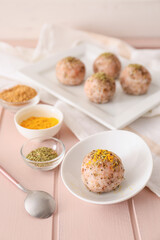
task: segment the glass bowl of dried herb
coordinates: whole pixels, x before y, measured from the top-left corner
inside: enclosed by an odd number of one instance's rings
[[[32,86],[17,82],[15,82],[10,84],[4,85],[0,88],[0,105],[5,108],[14,113],[26,106],[36,105],[40,100],[39,92],[38,89]]]
[[[21,155],[24,160],[26,164],[32,168],[41,170],[45,171],[53,169],[57,167],[62,161],[64,157],[65,153],[65,147],[62,141],[56,138],[51,137],[46,139],[38,137],[39,138],[34,138],[27,141],[23,144],[20,151]]]

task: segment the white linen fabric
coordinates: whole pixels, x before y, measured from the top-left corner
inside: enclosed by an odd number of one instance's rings
[[[32,49],[20,47],[13,47],[4,42],[0,42],[0,86],[15,81],[27,82],[24,76],[24,79],[18,72],[21,68],[26,66],[30,63],[33,63],[42,59],[49,55],[54,54],[59,51],[62,51],[72,46],[77,44],[81,41],[85,41],[97,44],[107,50],[107,48],[112,49],[122,56],[131,60],[131,62],[141,63],[150,69],[152,74],[156,73],[155,76],[160,76],[160,50],[139,50],[135,49],[124,42],[118,39],[108,37],[96,34],[70,29],[61,26],[45,25],[42,28],[36,49]],[[154,166],[152,175],[147,185],[151,190],[160,197],[160,176],[159,172],[160,166],[160,113],[160,105],[158,106],[130,125],[128,129],[135,132],[144,138],[147,142],[152,151]],[[46,103],[53,104],[61,110],[64,114],[64,119],[66,124],[73,132],[79,140],[81,140],[88,136],[101,131],[108,130],[108,129],[76,109],[57,99],[53,96],[45,92],[41,88],[41,100]],[[157,82],[159,79],[155,79]]]

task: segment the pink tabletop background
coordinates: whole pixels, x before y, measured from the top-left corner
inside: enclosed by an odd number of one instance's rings
[[[1,109],[0,134],[0,164],[21,182],[25,186],[32,189],[38,189],[46,191],[53,195],[58,203],[56,212],[54,216],[48,219],[42,220],[36,219],[28,215],[24,208],[24,204],[25,194],[18,189],[0,174],[0,240],[26,240],[30,239],[39,240],[90,240],[104,239],[115,240],[119,239],[128,240],[136,239],[149,240],[160,240],[160,230],[159,226],[160,218],[160,200],[150,191],[146,188],[135,197],[127,201],[118,204],[102,206],[85,203],[72,195],[64,186],[61,179],[59,169],[47,172],[42,172],[32,169],[25,164],[20,155],[20,148],[25,140],[16,130],[13,119],[13,114],[5,110]],[[64,124],[60,132],[59,137],[64,143],[67,149],[78,141]]]

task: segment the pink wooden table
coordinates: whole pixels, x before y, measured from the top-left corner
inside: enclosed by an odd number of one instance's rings
[[[146,188],[134,198],[119,204],[104,206],[99,206],[86,203],[78,199],[69,193],[63,184],[60,176],[59,169],[48,172],[42,172],[31,169],[24,163],[20,155],[20,148],[25,140],[17,131],[14,125],[13,119],[13,115],[5,110],[1,110],[0,135],[0,163],[25,186],[32,189],[40,189],[48,192],[54,196],[58,204],[57,211],[53,218],[42,220],[35,219],[29,216],[25,211],[23,205],[25,194],[16,188],[1,175],[0,176],[0,240],[26,240],[30,239],[37,240],[77,240],[81,239],[84,240],[111,239],[115,240],[119,239],[128,240],[136,239],[149,240],[160,240],[160,229],[159,225],[160,219],[160,199]],[[73,135],[67,127],[63,126],[60,132],[59,137],[64,143],[67,149],[68,149],[79,140]]]
[[[14,125],[13,118],[13,114],[5,110],[0,108],[0,163],[5,168],[25,186],[32,189],[37,189],[47,191],[55,197],[57,204],[57,209],[55,215],[49,219],[41,220],[30,217],[26,212],[23,205],[25,197],[25,194],[15,187],[6,179],[0,174],[0,240],[76,240],[134,240],[160,240],[160,199],[154,194],[146,188],[133,198],[127,201],[115,205],[101,206],[89,204],[82,201],[73,196],[64,186],[61,179],[59,169],[48,172],[42,172],[31,169],[25,164],[20,155],[20,148],[26,139],[18,133]],[[67,150],[78,141],[76,138],[66,126],[63,126],[58,137],[65,143]]]

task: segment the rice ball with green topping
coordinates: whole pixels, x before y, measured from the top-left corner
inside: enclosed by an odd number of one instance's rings
[[[110,151],[101,149],[97,149],[92,151],[86,155],[82,163],[81,170],[81,174],[82,180],[84,184],[90,191],[98,193],[107,192],[109,192],[115,189],[120,185],[124,178],[124,168],[121,159],[114,153]]]
[[[77,58],[73,57],[66,57],[58,62],[56,66],[56,76],[59,81],[63,84],[68,85],[77,85],[81,84],[84,80],[85,74],[85,67],[84,63]]]
[[[120,82],[123,89],[125,93],[132,95],[141,95],[147,93],[149,86],[151,82],[151,76],[148,70],[143,66],[139,64],[129,64],[122,72],[120,76]]]
[[[108,52],[104,53],[103,53],[99,56],[98,56],[94,62],[93,67],[94,72],[103,72],[107,74],[109,76],[116,79],[119,76],[121,68],[121,64],[119,60],[115,54]]]
[[[115,92],[116,85],[115,84],[115,80],[104,73],[100,72],[96,73],[91,76],[86,80],[84,88],[86,94],[90,101],[94,102],[95,103],[105,103],[111,100],[112,99]]]

